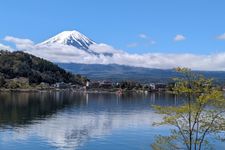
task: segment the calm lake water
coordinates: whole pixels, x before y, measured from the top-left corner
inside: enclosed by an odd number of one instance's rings
[[[31,150],[57,149],[80,150],[150,150],[150,145],[154,140],[154,136],[158,134],[168,135],[169,127],[153,127],[152,123],[161,119],[160,115],[154,113],[150,106],[154,104],[167,106],[172,105],[178,105],[180,101],[173,95],[156,93],[144,95],[130,95],[118,96],[114,94],[82,94],[67,92],[45,92],[41,93],[0,93],[0,150],[22,150],[26,149]],[[225,149],[225,144],[217,144],[216,149]]]

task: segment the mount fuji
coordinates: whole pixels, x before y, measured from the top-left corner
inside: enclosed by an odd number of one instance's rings
[[[52,44],[61,44],[73,46],[77,48],[87,50],[91,44],[96,44],[95,42],[88,38],[86,36],[75,30],[71,31],[64,31],[49,39],[39,44],[45,45]]]
[[[37,44],[37,46],[55,46],[60,45],[71,46],[80,50],[82,50],[88,53],[88,54],[99,55],[101,54],[109,56],[113,54],[111,52],[103,51],[99,51],[94,47],[98,47],[100,45],[98,44],[83,34],[75,30],[71,30],[73,31],[64,31],[52,37],[41,43]]]

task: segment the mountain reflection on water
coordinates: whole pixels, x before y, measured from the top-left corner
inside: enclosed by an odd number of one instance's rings
[[[151,124],[156,121],[160,120],[160,116],[154,113],[151,107],[152,104],[163,105],[177,105],[178,101],[174,95],[162,93],[142,94],[136,94],[118,96],[114,94],[85,94],[69,92],[44,92],[40,93],[0,93],[0,148],[7,149],[22,149],[32,147],[39,149],[43,146],[42,149],[81,149],[86,143],[92,139],[100,139],[112,135],[117,131],[125,131],[131,129],[136,129],[149,128],[150,132],[152,127]],[[121,135],[121,138],[130,138],[126,135]],[[29,147],[21,147],[24,144]],[[111,139],[106,142],[111,142]],[[150,144],[151,141],[146,141]]]

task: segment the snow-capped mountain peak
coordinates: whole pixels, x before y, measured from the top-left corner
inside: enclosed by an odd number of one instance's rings
[[[112,56],[114,52],[112,49],[112,47],[106,44],[102,43],[98,44],[99,43],[96,43],[81,33],[75,30],[71,31],[64,31],[58,34],[43,42],[36,45],[36,46],[41,47],[43,46],[46,47],[58,48],[64,51],[68,51],[72,50],[76,51],[76,49],[80,52],[83,51],[87,53],[89,55],[93,55],[98,56],[102,55],[107,56]],[[73,49],[74,47],[75,49]],[[63,45],[65,46],[62,46]]]
[[[73,46],[79,49],[87,50],[91,44],[96,44],[96,43],[84,35],[79,32],[75,30],[71,31],[64,31],[49,39],[39,44],[42,45],[57,44],[61,44],[66,45]]]

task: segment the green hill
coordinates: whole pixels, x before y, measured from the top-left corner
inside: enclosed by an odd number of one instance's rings
[[[20,51],[12,52],[4,51],[0,51],[0,86],[4,86],[6,83],[8,81],[22,78],[27,80],[29,84],[37,85],[44,82],[44,83],[53,84],[57,82],[62,82],[83,85],[87,79],[86,78],[81,76],[82,75],[75,75],[69,72],[68,72],[61,68],[51,62]]]

